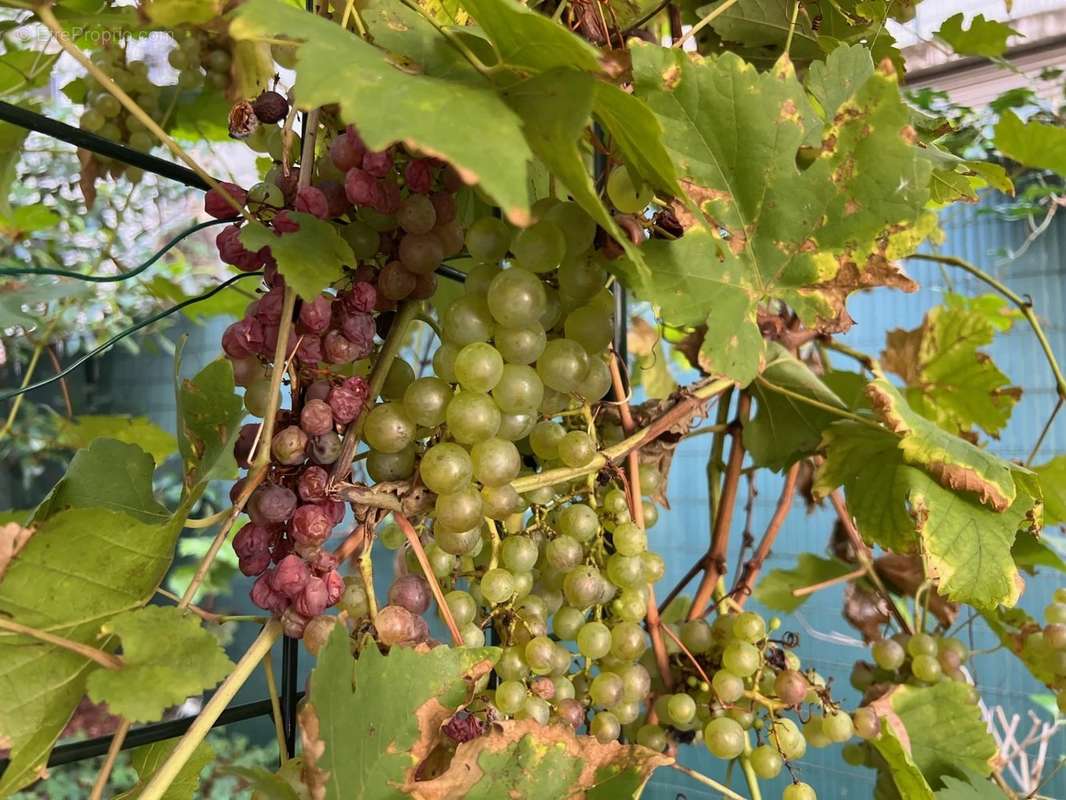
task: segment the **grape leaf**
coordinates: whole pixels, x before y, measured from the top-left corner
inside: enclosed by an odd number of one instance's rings
[[[92,296],[92,290],[85,282],[75,281],[62,281],[50,283],[36,283],[21,280],[0,285],[0,328],[22,328],[27,331],[32,331],[39,325],[38,306],[65,299],[83,299]],[[30,308],[24,311],[25,306]]]
[[[839,330],[849,324],[842,297],[863,286],[900,280],[885,258],[890,234],[900,237],[921,221],[930,168],[910,142],[909,118],[893,76],[876,72],[823,124],[788,60],[782,58],[771,72],[760,73],[732,53],[696,62],[676,49],[637,44],[632,50],[636,94],[660,117],[666,144],[688,193],[724,233],[721,239],[705,228],[692,228],[678,241],[650,240],[643,252],[655,280],[642,283],[631,275],[625,276],[640,297],[660,306],[668,324],[708,324],[700,360],[706,368],[748,384],[759,370],[764,344],[755,319],[758,306],[773,299],[790,304],[808,324]],[[820,145],[814,159],[802,169],[797,164],[797,149],[814,135]]]
[[[117,615],[102,626],[100,636],[118,636],[121,641],[121,669],[99,669],[89,675],[87,685],[89,697],[96,703],[107,703],[110,711],[131,721],[149,722],[161,719],[165,709],[214,687],[231,671],[233,665],[223,651],[217,638],[205,629],[198,617],[183,609],[151,605]]]
[[[970,771],[966,771],[965,780],[951,775],[944,775],[942,779],[944,787],[935,794],[936,800],[1006,800],[1007,796],[990,780]]]
[[[1035,573],[1037,566],[1046,566],[1062,572],[1066,573],[1066,562],[1059,556],[1057,552],[1030,532],[1019,532],[1012,549],[1012,556],[1019,567]]]
[[[1017,656],[1036,679],[1049,687],[1055,682],[1055,676],[1048,658],[1048,650],[1033,646],[1033,641],[1029,637],[1042,631],[1042,625],[1023,609],[1019,608],[999,608],[979,611],[986,623],[1003,645]]]
[[[25,129],[5,122],[0,122],[0,214],[11,214],[10,189],[17,175],[17,166],[22,154],[22,147],[29,132]],[[4,93],[4,85],[5,79],[21,80],[21,75],[13,70],[0,70],[5,77],[0,79],[0,94]],[[0,64],[6,63],[14,54],[8,51],[0,57]]]
[[[1003,23],[992,20],[986,20],[983,14],[978,14],[973,17],[967,30],[963,28],[964,15],[960,12],[950,17],[944,21],[935,36],[949,45],[958,55],[997,58],[1003,55],[1007,48],[1007,40],[1012,36],[1020,35],[1017,31]]]
[[[744,0],[725,10],[711,24],[712,29],[724,40],[754,48],[774,46],[782,47],[788,37],[793,6],[788,0]],[[818,43],[818,34],[812,29],[810,17],[806,14],[800,14],[792,38],[790,53],[797,59],[816,58],[824,54]],[[713,11],[712,7],[706,7],[700,11]]]
[[[1060,455],[1041,465],[1033,467],[1043,489],[1045,504],[1044,508],[1046,524],[1066,524],[1066,455]]]
[[[610,83],[599,80],[596,84],[593,111],[595,116],[611,136],[612,142],[631,174],[671,196],[682,197],[683,191],[678,181],[676,169],[663,145],[663,133],[660,121],[642,100]]]
[[[9,214],[0,214],[0,233],[6,237],[15,240],[23,238],[29,234],[53,227],[59,223],[60,217],[58,213],[43,204],[23,205],[13,209]]]
[[[847,420],[830,424],[822,441],[827,457],[816,473],[813,488],[814,496],[825,496],[834,488],[843,484],[849,509],[865,539],[902,554],[924,550],[929,566],[939,579],[939,592],[951,600],[988,608],[998,603],[1014,604],[1021,591],[1021,580],[1010,552],[1017,532],[1036,503],[1028,493],[1023,491],[1009,508],[997,513],[969,496],[951,491],[921,469],[906,463],[901,441],[884,430]]]
[[[155,466],[152,456],[136,445],[112,439],[101,438],[91,442],[88,447],[75,453],[66,473],[36,510],[34,520],[38,522],[66,509],[95,507],[123,512],[143,522],[163,523],[169,518],[170,512],[155,500],[152,482]]]
[[[625,249],[629,257],[646,274],[640,252],[620,230],[597,193],[578,146],[590,116],[595,88],[595,79],[589,74],[561,68],[543,73],[511,86],[502,95],[523,121],[526,137],[533,152],[564,185],[576,202]]]
[[[875,73],[874,62],[868,48],[862,45],[836,47],[830,52],[825,61],[815,61],[811,63],[806,81],[807,90],[817,103],[819,114],[823,119],[831,119],[840,107],[862,87]]]
[[[243,402],[235,392],[232,362],[225,358],[218,359],[205,366],[194,378],[181,380],[178,376],[182,362],[179,354],[175,366],[178,427],[178,445],[184,461],[184,484],[189,495],[198,497],[211,479],[233,477],[237,470],[232,451],[244,414]]]
[[[540,71],[549,71],[556,68],[569,68],[595,73],[600,72],[599,52],[587,42],[573,34],[559,23],[513,0],[461,0],[462,5],[478,23],[493,43],[502,61],[505,65]]]
[[[214,19],[219,13],[219,8],[217,0],[151,0],[140,8],[153,24],[163,27],[172,27],[186,24],[201,25]]]
[[[969,687],[956,681],[945,681],[929,687],[900,686],[893,690],[890,700],[891,707],[906,729],[911,757],[932,788],[939,788],[944,775],[957,774],[959,770],[969,770],[983,777],[991,773],[991,761],[997,753],[997,747],[982,718],[980,708],[968,699]]]
[[[380,800],[403,797],[398,787],[411,778],[418,764],[436,744],[441,724],[470,697],[473,679],[486,673],[499,657],[499,648],[460,648],[438,647],[426,652],[396,646],[385,656],[372,644],[356,660],[350,655],[348,631],[342,626],[336,626],[312,673],[307,711],[317,722],[323,752],[315,758],[313,768],[326,774],[325,797],[329,800]]]
[[[234,286],[229,286],[211,297],[184,307],[181,311],[182,315],[196,323],[215,316],[241,317],[252,298],[245,292]],[[176,282],[161,275],[157,275],[142,285],[153,296],[173,304],[178,304],[192,297]]]
[[[344,265],[354,263],[354,256],[349,245],[340,235],[336,227],[309,214],[289,211],[290,218],[300,226],[298,230],[280,236],[259,223],[252,223],[241,230],[240,241],[252,252],[268,246],[286,282],[305,300],[313,300],[327,287],[342,277]]]
[[[981,502],[998,511],[1006,510],[1013,502],[1016,496],[1015,481],[1012,474],[1020,469],[963,439],[950,435],[909,407],[898,390],[879,373],[878,377],[868,385],[867,392],[875,411],[892,431],[901,437],[899,444],[903,460],[909,464],[922,467],[947,488],[976,494]]]
[[[1001,114],[994,131],[994,145],[1004,155],[1025,166],[1038,169],[1048,169],[1066,176],[1066,128],[1035,121],[1022,122],[1014,112],[1008,110]]]
[[[84,415],[71,419],[63,419],[58,422],[57,443],[61,446],[73,449],[87,448],[97,438],[106,438],[136,445],[150,454],[156,464],[160,463],[177,450],[177,442],[174,436],[162,429],[146,417],[123,415]]]
[[[295,790],[284,779],[262,767],[256,766],[225,766],[217,770],[221,773],[235,776],[248,785],[254,792],[253,796],[262,800],[301,800]]]
[[[777,343],[770,343],[767,350],[768,364],[751,389],[757,403],[757,414],[743,430],[743,442],[757,466],[765,466],[780,472],[796,461],[815,452],[828,425],[839,419],[839,415],[781,393],[771,387],[778,387],[845,412],[847,406],[809,368]]]
[[[206,766],[214,761],[215,755],[211,745],[202,741],[195,749],[163,794],[160,800],[191,800],[196,796],[200,783],[200,774]],[[139,779],[136,785],[127,791],[115,796],[114,800],[135,800],[139,795],[157,769],[162,765],[180,739],[170,739],[138,747],[132,753],[131,761]]]
[[[770,609],[791,613],[808,600],[811,595],[797,596],[793,595],[794,590],[837,578],[854,570],[852,566],[836,558],[826,558],[807,553],[801,553],[793,569],[776,569],[766,574],[759,582],[754,592],[754,598]]]
[[[869,741],[883,760],[900,797],[909,800],[934,800],[934,794],[922,773],[913,760],[910,753],[886,719],[881,719],[881,735]]]
[[[118,613],[143,605],[151,597],[170,564],[175,541],[181,529],[187,507],[165,524],[150,524],[121,512],[100,508],[74,508],[53,514],[43,521],[9,567],[0,585],[0,612],[30,626],[43,629],[72,640],[105,648],[108,643],[96,640],[101,625]],[[54,743],[83,696],[88,673],[98,666],[77,654],[25,637],[0,633],[0,729],[11,739],[12,760],[0,780],[1,797],[35,780]]]
[[[1009,379],[980,348],[992,342],[996,330],[983,313],[959,307],[939,306],[927,312],[920,327],[908,331],[897,329],[889,332],[881,361],[884,368],[897,374],[907,383],[906,398],[913,409],[951,433],[966,433],[976,425],[992,436],[997,436],[1007,422],[1021,394],[1021,389],[1011,385]]]
[[[543,726],[531,720],[498,722],[491,732],[459,745],[448,769],[432,780],[406,784],[425,800],[441,800],[458,797],[468,800],[494,800],[502,797],[525,798],[561,798],[599,789],[604,797],[635,796],[656,767],[672,763],[673,759],[638,745],[601,744],[592,737],[578,736],[566,726]]]
[[[301,42],[297,47],[298,66],[295,95],[302,108],[339,104],[341,120],[356,125],[368,146],[378,151],[399,140],[450,162],[468,184],[477,183],[496,200],[512,223],[525,224],[530,220],[525,185],[529,152],[517,116],[509,110],[486,80],[480,86],[418,74],[418,65],[406,64],[330,21],[279,0],[250,0],[237,8],[228,30],[235,39],[268,39],[283,35]],[[452,124],[455,119],[464,120],[462,125]]]

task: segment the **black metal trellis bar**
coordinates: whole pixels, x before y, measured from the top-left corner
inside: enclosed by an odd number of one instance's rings
[[[203,179],[190,169],[150,154],[138,151],[94,134],[9,103],[0,101],[0,120],[13,124],[28,130],[38,132],[100,155],[178,182],[188,186],[206,191],[210,187]]]

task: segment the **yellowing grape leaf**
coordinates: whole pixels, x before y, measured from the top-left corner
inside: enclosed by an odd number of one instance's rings
[[[460,797],[470,800],[495,800],[499,798],[563,798],[588,793],[589,797],[636,797],[654,769],[673,762],[671,758],[639,745],[601,744],[592,737],[576,735],[569,727],[561,725],[544,726],[531,720],[517,721],[498,722],[489,733],[459,745],[448,769],[433,780],[408,783],[405,788],[420,800],[443,800]]]
[[[1006,156],[1025,166],[1038,169],[1048,169],[1066,176],[1066,128],[1037,121],[1022,122],[1013,111],[1007,110],[1002,113],[995,127],[994,138],[995,148]]]
[[[88,695],[94,702],[107,704],[111,712],[133,722],[149,722],[161,719],[165,709],[215,687],[234,667],[222,649],[218,639],[205,629],[200,618],[183,609],[151,605],[114,616],[101,627],[101,638],[112,641],[116,635],[121,643],[122,668],[118,669],[97,669],[89,675],[87,685]]]
[[[353,264],[355,260],[350,246],[340,235],[336,227],[325,221],[306,213],[289,212],[290,218],[299,225],[299,229],[280,236],[259,223],[252,223],[241,230],[240,241],[249,250],[256,251],[263,247],[270,247],[271,253],[287,283],[305,300],[312,300],[343,275],[343,266]]]
[[[426,652],[397,646],[383,656],[372,643],[354,660],[350,652],[348,631],[342,626],[336,626],[312,673],[309,696],[302,721],[306,740],[308,723],[318,726],[314,749],[318,751],[309,767],[318,775],[324,776],[326,800],[380,800],[405,797],[398,788],[413,777],[414,770],[438,742],[441,724],[470,699],[473,681],[487,672],[499,657],[499,648],[461,648],[437,647]]]
[[[835,558],[826,558],[807,553],[799,554],[796,565],[791,569],[775,569],[761,578],[754,592],[755,599],[771,609],[790,613],[807,601],[811,595],[802,595],[798,597],[793,594],[794,590],[837,578],[853,570],[852,566]]]
[[[1045,503],[1045,523],[1050,524],[1066,524],[1066,455],[1060,455],[1043,464],[1033,468],[1039,480],[1043,491]]]
[[[65,475],[36,510],[33,520],[41,521],[65,509],[94,507],[122,512],[141,521],[158,524],[164,523],[171,513],[154,498],[152,479],[156,467],[152,457],[137,445],[110,439],[100,438],[90,442],[89,446],[75,453]]]
[[[420,67],[366,42],[336,24],[280,0],[250,0],[238,7],[229,27],[229,35],[237,39],[267,40],[282,35],[302,42],[297,47],[297,77],[294,94],[302,108],[338,103],[342,121],[355,125],[370,148],[382,149],[398,140],[450,162],[468,184],[478,183],[496,200],[508,218],[517,225],[529,222],[528,200],[525,189],[529,153],[517,116],[503,103],[486,79],[476,86],[467,81],[452,81],[420,74]]]
[[[1034,635],[1042,632],[1042,625],[1022,608],[1000,608],[988,609],[980,612],[986,623],[1004,646],[1019,658],[1036,680],[1050,687],[1054,684],[1055,674],[1052,666],[1050,649],[1045,645],[1041,646],[1043,637]]]
[[[140,8],[153,24],[163,27],[173,27],[187,23],[197,25],[209,22],[219,14],[218,0],[151,0]]]
[[[777,343],[769,343],[767,366],[751,388],[758,407],[755,416],[743,431],[743,443],[757,465],[781,471],[799,459],[814,453],[820,443],[824,429],[841,416],[784,393],[789,392],[842,411],[847,411],[845,404],[804,364]]]
[[[996,330],[982,312],[944,305],[929,310],[919,328],[907,331],[899,329],[888,332],[881,362],[884,368],[899,375],[907,385],[905,396],[911,408],[952,434],[967,433],[976,425],[992,436],[997,436],[1009,419],[1014,406],[1021,397],[1021,388],[1011,385],[1010,380],[980,348],[991,343]]]
[[[182,380],[178,375],[181,363],[180,353],[175,365],[177,405],[178,445],[184,461],[184,483],[188,495],[197,497],[211,479],[234,477],[238,468],[231,452],[244,415],[243,401],[235,392],[234,376],[231,362],[225,358],[218,359],[204,367],[194,378]]]
[[[706,369],[748,384],[762,367],[764,344],[755,319],[758,306],[776,299],[791,305],[806,323],[837,331],[850,323],[842,301],[851,290],[901,280],[887,260],[891,248],[922,222],[930,167],[913,145],[914,134],[894,76],[876,71],[823,123],[788,59],[781,59],[770,72],[761,73],[733,54],[697,60],[675,49],[640,44],[631,49],[636,92],[660,119],[666,145],[687,192],[721,233],[721,239],[702,227],[692,227],[677,241],[650,240],[643,251],[654,280],[642,282],[626,274],[637,295],[659,306],[668,324],[709,326],[699,358]],[[818,146],[801,167],[797,161],[800,146],[813,138]],[[831,70],[820,78],[823,84],[837,74]]]
[[[202,741],[194,750],[186,763],[179,771],[161,797],[161,800],[194,800],[200,785],[200,774],[205,767],[213,762],[215,755],[211,745]],[[170,739],[138,747],[133,751],[131,761],[139,779],[136,785],[127,791],[115,796],[114,800],[135,800],[158,768],[162,765],[180,739]]]
[[[939,581],[939,592],[951,600],[984,608],[1000,603],[1012,605],[1021,593],[1022,584],[1011,551],[1018,529],[1024,526],[1037,501],[1027,492],[1022,492],[1011,506],[998,513],[967,495],[948,490],[924,470],[906,463],[900,440],[885,431],[845,419],[828,427],[823,441],[826,457],[816,474],[813,489],[816,496],[824,496],[837,486],[843,485],[849,509],[865,539],[900,554],[924,550],[930,568]]]
[[[57,441],[61,446],[76,449],[87,448],[96,438],[106,438],[137,445],[150,454],[158,465],[177,450],[177,441],[173,436],[146,417],[123,415],[83,415],[72,419],[62,419],[58,422]]]
[[[968,29],[963,28],[964,15],[960,12],[945,20],[935,35],[950,46],[959,55],[998,58],[1007,50],[1007,41],[1010,37],[1019,35],[1018,31],[1003,23],[986,19],[983,14],[977,14],[972,18]]]

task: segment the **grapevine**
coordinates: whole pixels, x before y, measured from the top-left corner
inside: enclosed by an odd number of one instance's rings
[[[66,475],[34,512],[5,514],[0,530],[0,657],[1,742],[12,747],[0,797],[31,784],[83,695],[121,718],[91,797],[102,797],[127,732],[191,696],[215,690],[182,738],[146,762],[137,797],[168,798],[204,754],[202,740],[260,664],[265,663],[282,763],[278,773],[241,774],[257,797],[367,798],[639,796],[655,769],[669,767],[729,798],[815,800],[808,750],[839,746],[845,763],[878,771],[877,797],[1023,796],[1008,782],[975,669],[982,652],[964,641],[955,617],[968,607],[1066,711],[1066,589],[1058,588],[1038,618],[1027,612],[1022,571],[1066,569],[1041,530],[1062,520],[1060,459],[1034,466],[1066,395],[1054,349],[1033,302],[968,261],[916,251],[937,236],[934,208],[1014,186],[1003,165],[961,156],[900,90],[900,51],[875,47],[884,18],[793,2],[767,12],[782,35],[748,42],[742,0],[692,12],[668,3],[637,14],[617,3],[463,0],[454,9],[390,0],[301,8],[273,0],[231,2],[222,17],[158,0],[137,7],[141,20],[168,32],[170,84],[126,45],[60,44],[87,73],[76,88],[82,130],[147,153],[162,142],[209,184],[201,223],[133,270],[105,278],[63,269],[4,268],[3,277],[114,283],[142,278],[179,239],[211,225],[212,255],[232,276],[169,310],[201,303],[240,280],[249,300],[221,334],[219,357],[190,378],[177,364],[179,495],[168,507],[152,496],[155,459],[132,435],[96,438],[77,451]],[[951,293],[912,330],[893,330],[879,359],[847,345],[850,293],[916,289],[899,262],[909,256],[964,270],[999,293],[974,299]],[[1023,318],[1049,367],[1058,397],[1025,464],[1001,459],[987,444],[1004,430],[1021,394],[983,348]],[[848,693],[799,656],[810,625],[791,615],[811,594],[844,586],[844,617],[863,637]],[[672,529],[668,488],[677,448],[707,433],[707,534]],[[315,665],[299,712],[299,749],[289,753],[269,655],[279,639],[298,640]],[[798,497],[837,521],[825,555],[801,554],[793,570],[767,568]],[[255,160],[254,180],[216,180],[179,140],[205,121],[225,132],[230,150]],[[234,558],[255,616],[195,606],[219,561]],[[160,588],[182,535],[209,530],[185,585],[175,594]],[[45,388],[133,331],[126,331],[36,384],[37,346],[0,438],[12,428],[24,393]],[[139,169],[79,153],[87,203],[100,181],[142,180]],[[263,624],[251,647],[233,664],[208,629],[235,622]],[[753,530],[756,475],[783,475],[765,530]],[[1050,168],[1005,134],[995,145],[1020,168]],[[226,480],[227,507],[197,513],[218,479]],[[1014,119],[1029,136],[1054,136],[1064,128]],[[62,19],[44,6],[26,13],[61,34]],[[939,36],[963,54],[968,40],[946,23]],[[692,568],[665,560],[682,539]],[[41,594],[53,573],[66,577],[54,596]],[[382,552],[393,554],[388,582],[379,572]],[[122,463],[121,486],[99,476]],[[77,536],[85,564],[63,543]]]

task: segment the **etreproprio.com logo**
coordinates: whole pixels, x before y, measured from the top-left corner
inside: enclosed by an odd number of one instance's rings
[[[63,28],[63,39],[84,45],[95,46],[111,44],[119,44],[129,41],[150,41],[154,39],[169,40],[169,35],[161,31],[147,31],[117,26],[93,25],[78,26],[77,24]],[[37,25],[21,27],[11,35],[22,45],[35,45],[43,47],[56,38],[46,27]]]

